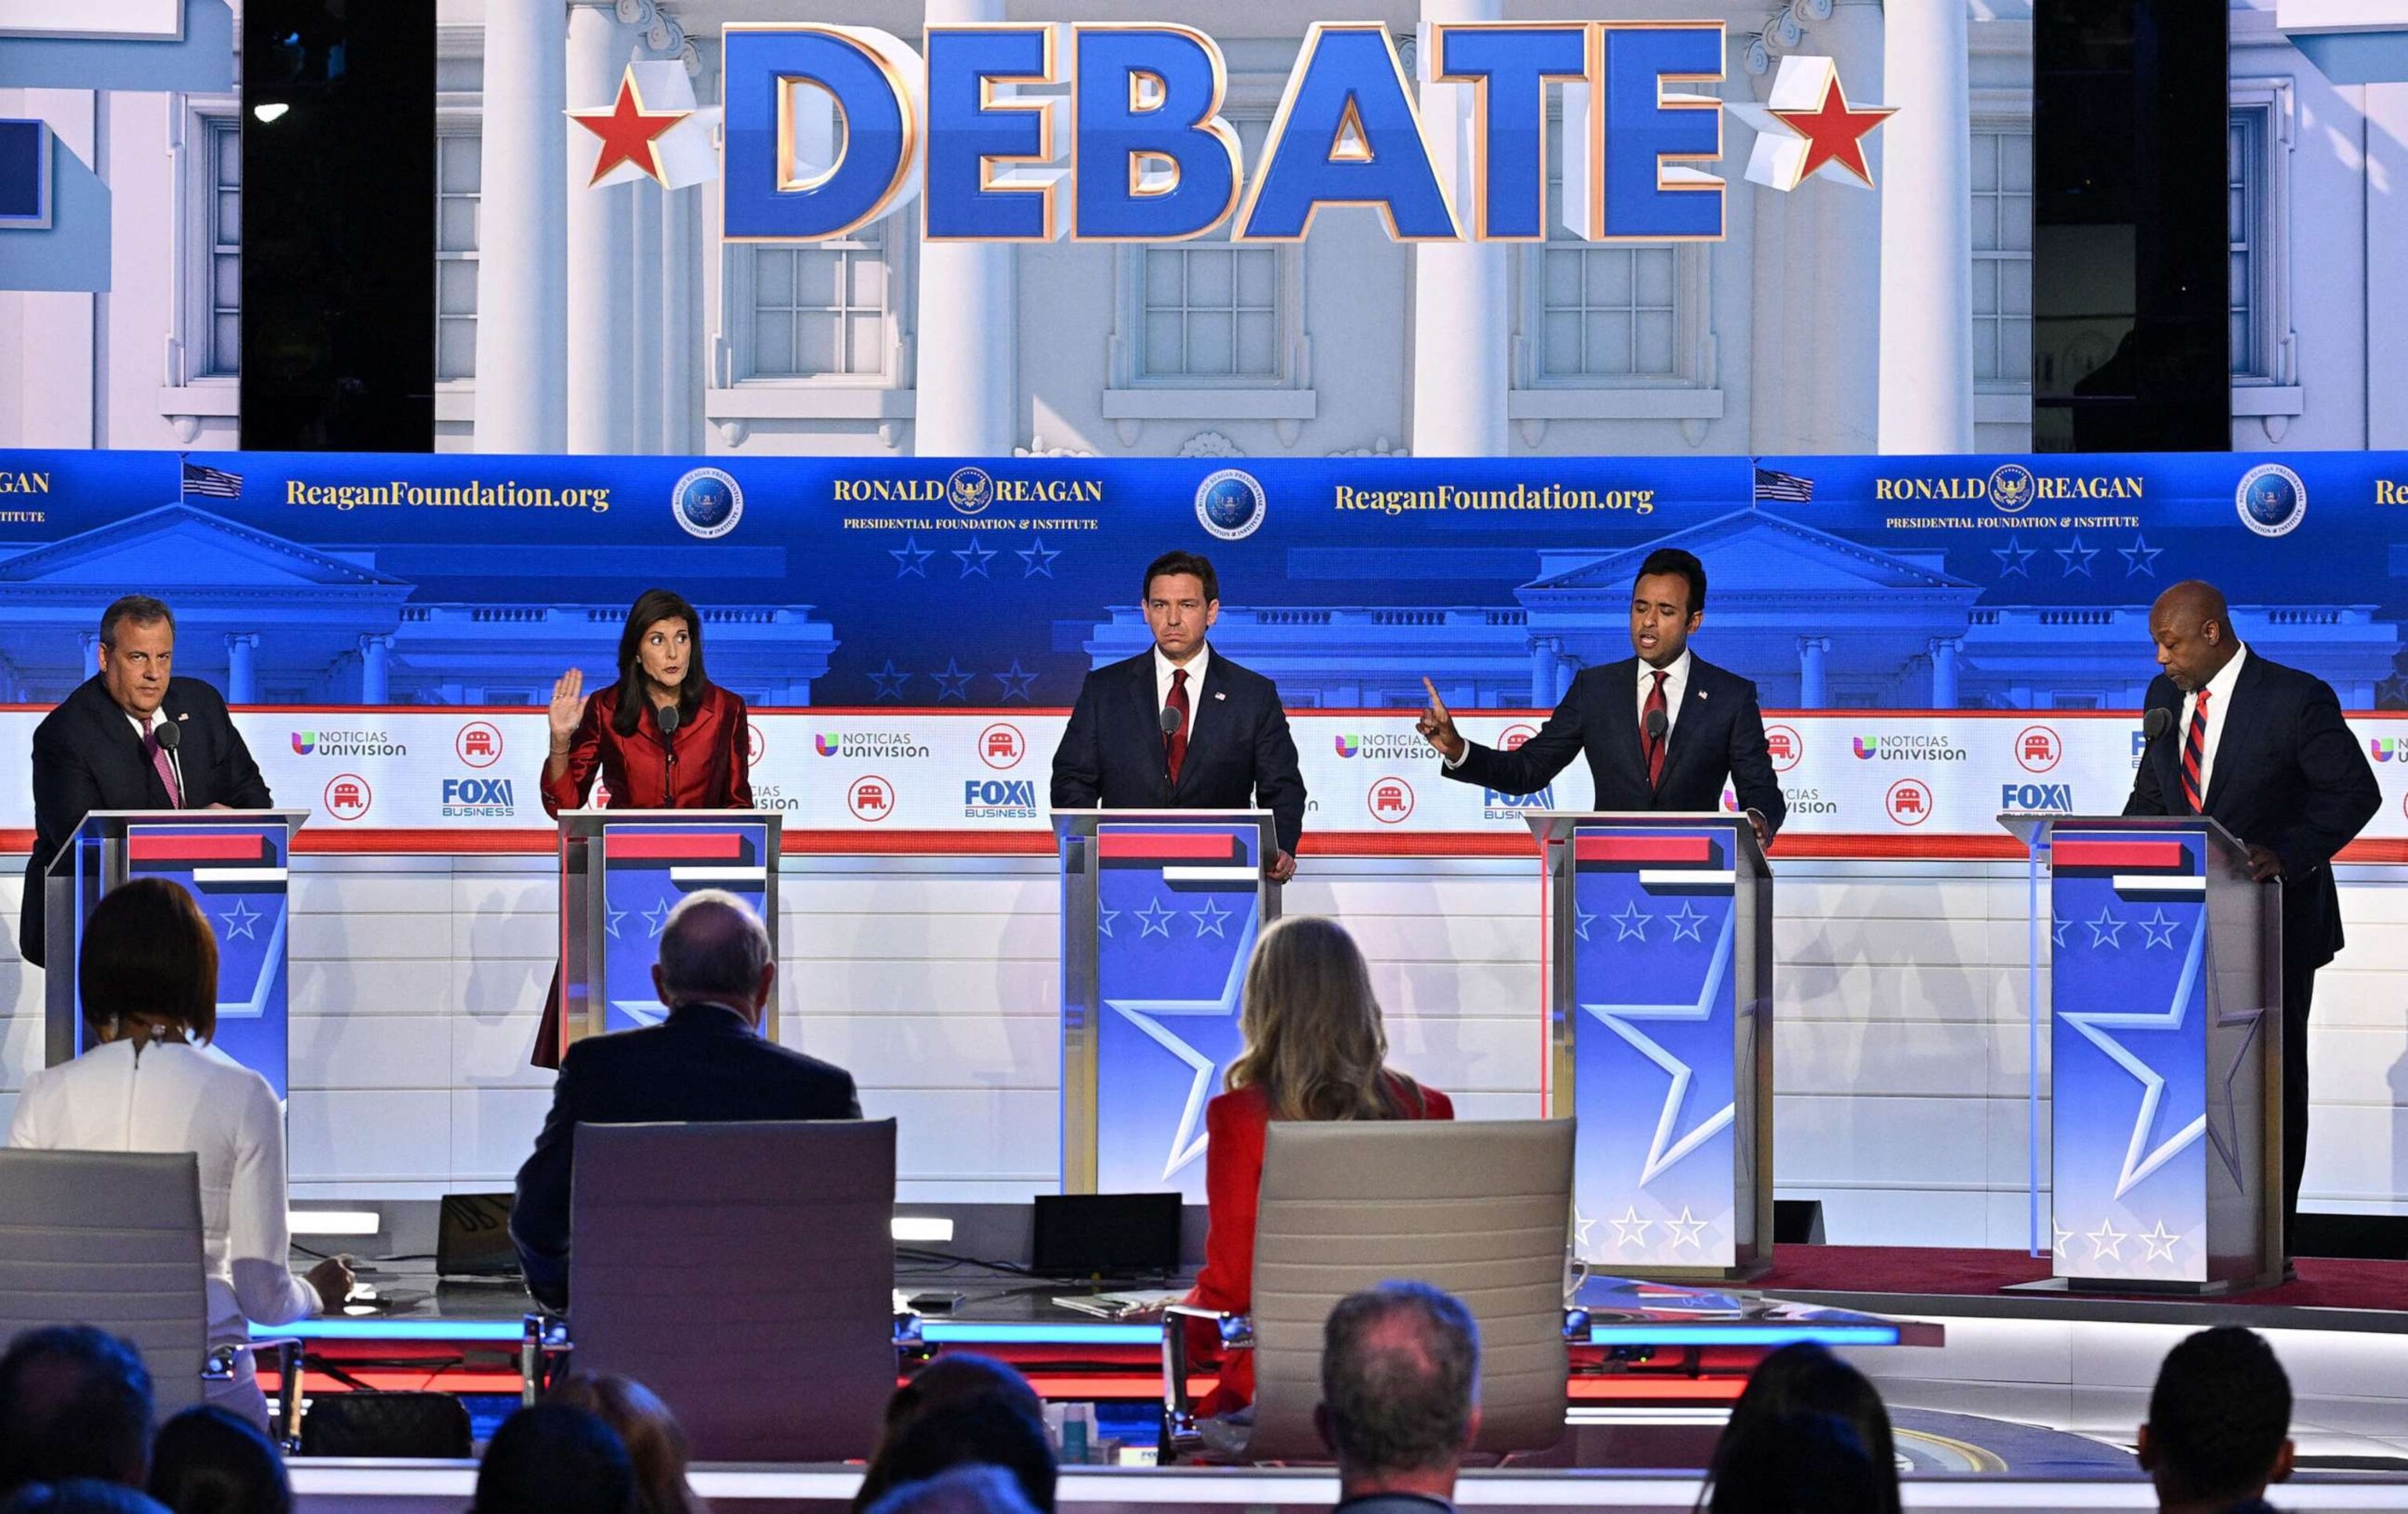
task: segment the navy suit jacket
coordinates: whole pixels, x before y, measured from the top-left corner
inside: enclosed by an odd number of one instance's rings
[[[44,878],[55,855],[91,811],[106,809],[167,809],[171,801],[136,731],[97,675],[68,694],[36,727],[31,747],[36,836],[26,871],[20,935],[22,955],[37,966],[45,962]],[[171,678],[159,714],[180,732],[176,755],[186,809],[222,804],[235,808],[265,808],[273,803],[268,789],[216,689],[197,678]]]
[[[1176,786],[1168,778],[1152,649],[1137,656],[1088,673],[1053,764],[1051,801],[1055,808],[1265,808],[1273,813],[1278,848],[1293,856],[1299,841],[1307,796],[1296,747],[1273,682],[1212,651],[1200,690],[1193,691],[1194,734]]]
[[[715,1004],[691,1003],[674,1009],[660,1025],[585,1038],[568,1048],[554,1086],[554,1100],[531,1154],[519,1171],[509,1228],[523,1263],[529,1291],[538,1301],[559,1308],[566,1304],[575,1135],[578,1124],[859,1120],[861,1112],[853,1078],[847,1071],[764,1039],[734,1010]]]
[[[1549,783],[1577,756],[1585,754],[1593,775],[1596,808],[1600,811],[1719,811],[1726,779],[1732,781],[1741,806],[1762,814],[1769,833],[1777,833],[1785,817],[1785,804],[1770,762],[1756,687],[1751,681],[1693,656],[1682,708],[1670,730],[1659,785],[1648,785],[1638,700],[1639,658],[1580,671],[1566,696],[1536,735],[1510,753],[1470,742],[1464,761],[1444,776],[1514,796],[1533,793]]]
[[[2245,843],[2266,846],[2283,861],[2284,957],[2286,971],[2314,969],[2330,961],[2344,942],[2330,860],[2381,807],[2381,793],[2365,753],[2345,725],[2334,690],[2312,674],[2267,660],[2250,649],[2236,679],[2203,800],[2205,812]],[[2183,693],[2162,673],[2147,688],[2144,708],[2166,708],[2173,719],[2167,736],[2147,744],[2123,814],[2133,816],[2192,814],[2181,780]]]

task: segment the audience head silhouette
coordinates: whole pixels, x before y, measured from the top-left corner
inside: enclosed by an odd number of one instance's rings
[[[248,1420],[218,1407],[203,1405],[173,1416],[161,1429],[153,1446],[149,1488],[150,1495],[176,1514],[290,1514],[294,1502],[281,1457],[265,1433]]]
[[[78,978],[83,1015],[97,1038],[106,1041],[133,1036],[140,1041],[209,1041],[215,1032],[219,960],[215,937],[194,899],[180,885],[160,877],[128,880],[108,893],[92,910],[83,928]]]
[[[1338,1303],[1325,1323],[1321,1402],[1315,1411],[1315,1424],[1338,1461],[1345,1497],[1387,1492],[1451,1498],[1456,1468],[1479,1431],[1479,1339],[1476,1322],[1463,1303],[1426,1282],[1392,1281],[1348,1295]]]
[[[1227,1087],[1259,1086],[1276,1120],[1386,1119],[1404,1115],[1398,1097],[1418,1097],[1409,1078],[1383,1069],[1387,1048],[1382,1016],[1362,952],[1343,928],[1324,917],[1297,916],[1281,919],[1263,931],[1247,969],[1240,1015],[1244,1049],[1227,1070]]]
[[[163,1506],[136,1489],[100,1479],[78,1478],[52,1483],[31,1483],[0,1503],[0,1514],[171,1514]]]
[[[152,1427],[152,1386],[149,1373],[132,1345],[86,1324],[37,1328],[19,1334],[0,1359],[0,1494],[34,1483],[89,1478],[139,1489],[148,1472]]]
[[[2148,1421],[2139,1429],[2137,1458],[2155,1482],[2162,1509],[2220,1510],[2261,1497],[2268,1485],[2288,1478],[2294,1450],[2288,1432],[2293,1399],[2287,1376],[2266,1340],[2249,1329],[2228,1325],[2196,1333],[2175,1346],[2163,1362],[2150,1399]]]
[[[882,1501],[889,1493],[968,1464],[1006,1469],[1016,1481],[1026,1503],[1040,1514],[1052,1514],[1055,1507],[1055,1465],[1037,1397],[1016,1372],[999,1364],[989,1364],[990,1370],[954,1368],[926,1386],[917,1379],[896,1394],[919,1393],[915,1407],[899,1410],[890,1403],[885,1436],[867,1470],[853,1507],[863,1511]]]
[[[716,1004],[733,1009],[757,1025],[773,994],[775,965],[770,940],[761,919],[744,901],[723,890],[702,890],[687,895],[667,916],[663,925],[653,978],[662,1002],[673,1008],[692,1003]]]
[[[1003,1467],[970,1464],[895,1489],[870,1507],[868,1514],[1039,1514],[1016,1478]]]
[[[1878,1393],[1864,1376],[1816,1343],[1801,1342],[1774,1350],[1758,1364],[1734,1407],[1711,1461],[1705,1507],[1716,1514],[1756,1514],[1759,1511],[1849,1509],[1876,1514],[1899,1514],[1899,1505],[1893,1434]],[[1828,1467],[1831,1486],[1856,1502],[1799,1501],[1826,1496],[1794,1468],[1809,1462]],[[1862,1463],[1861,1483],[1852,1471]]]
[[[634,1514],[637,1506],[634,1470],[624,1444],[601,1419],[581,1407],[546,1403],[519,1410],[505,1421],[489,1444],[479,1471],[470,1514]]]
[[[636,1478],[638,1514],[693,1514],[703,1507],[692,1493],[687,1478],[691,1451],[683,1429],[661,1399],[645,1386],[621,1375],[579,1375],[570,1377],[548,1393],[546,1401],[590,1411],[617,1434],[627,1451]]]

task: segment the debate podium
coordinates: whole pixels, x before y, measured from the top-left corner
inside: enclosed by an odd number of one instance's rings
[[[1574,1248],[1579,1259],[1621,1277],[1742,1279],[1770,1268],[1772,1244],[1771,877],[1746,817],[1719,813],[1532,813],[1526,819],[1539,842],[1549,901],[1547,999],[1549,1115],[1579,1119],[1574,1183]]]
[[[1279,914],[1279,887],[1263,877],[1264,863],[1277,854],[1273,819],[1267,810],[1055,811],[1061,892],[1062,1190],[1071,1193],[1178,1191],[1195,1204],[1204,1201],[1205,1103],[1221,1091],[1224,1072],[1240,1049],[1238,1010],[1244,975],[1259,933]]]
[[[778,937],[777,882],[782,816],[746,809],[588,809],[564,811],[558,815],[561,1050],[587,1036],[658,1023],[666,1014],[652,979],[661,930],[670,910],[689,893],[715,888],[734,894],[754,907],[768,930],[774,958]],[[764,1017],[765,1035],[777,1038],[775,1012]]]
[[[2046,890],[2033,890],[2033,959],[2047,933],[2051,1082],[2051,1226],[2052,1277],[2037,1288],[2212,1294],[2275,1284],[2283,1272],[2282,1185],[2281,882],[2250,879],[2243,843],[2208,817],[2053,817],[2013,814],[1999,819],[2048,864]]]
[[[165,877],[192,893],[215,935],[220,958],[215,1046],[236,1062],[262,1074],[282,1100],[289,1081],[288,955],[291,919],[288,870],[292,833],[309,819],[309,809],[92,810],[62,848],[44,877],[44,901],[48,967],[45,974],[46,1065],[64,1064],[86,1049],[79,974],[84,922],[104,893],[135,878]]]

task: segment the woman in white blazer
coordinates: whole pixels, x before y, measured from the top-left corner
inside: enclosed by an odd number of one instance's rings
[[[286,1155],[282,1110],[267,1080],[213,1048],[219,957],[213,935],[192,895],[170,880],[141,878],[103,897],[88,918],[79,967],[82,1009],[93,1045],[71,1062],[32,1074],[16,1105],[7,1143],[17,1148],[145,1152],[193,1152],[197,1155],[212,1347],[247,1340],[249,1321],[276,1326],[340,1307],[354,1280],[342,1259],[327,1259],[301,1278],[289,1270]],[[236,1381],[210,1387],[211,1399],[265,1424],[265,1401],[244,1354]]]

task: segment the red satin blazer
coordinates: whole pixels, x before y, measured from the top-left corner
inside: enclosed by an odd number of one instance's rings
[[[1209,1222],[1206,1261],[1189,1300],[1199,1307],[1233,1313],[1250,1312],[1257,1208],[1270,1106],[1260,1087],[1247,1086],[1218,1095],[1208,1103],[1207,1189]],[[1252,1403],[1254,1386],[1252,1351],[1237,1351],[1226,1358],[1217,1388],[1197,1405],[1197,1414],[1220,1415]],[[1407,1119],[1453,1120],[1454,1110],[1448,1095],[1386,1074],[1389,1093]],[[1199,1356],[1218,1356],[1221,1348],[1210,1321],[1193,1321],[1190,1347]]]
[[[570,743],[565,773],[542,782],[544,807],[549,815],[583,807],[597,767],[607,794],[596,797],[598,806],[622,808],[752,808],[753,804],[749,780],[749,731],[743,699],[714,684],[691,714],[666,747],[652,710],[643,711],[634,736],[622,736],[611,723],[620,697],[616,683],[592,694]]]

